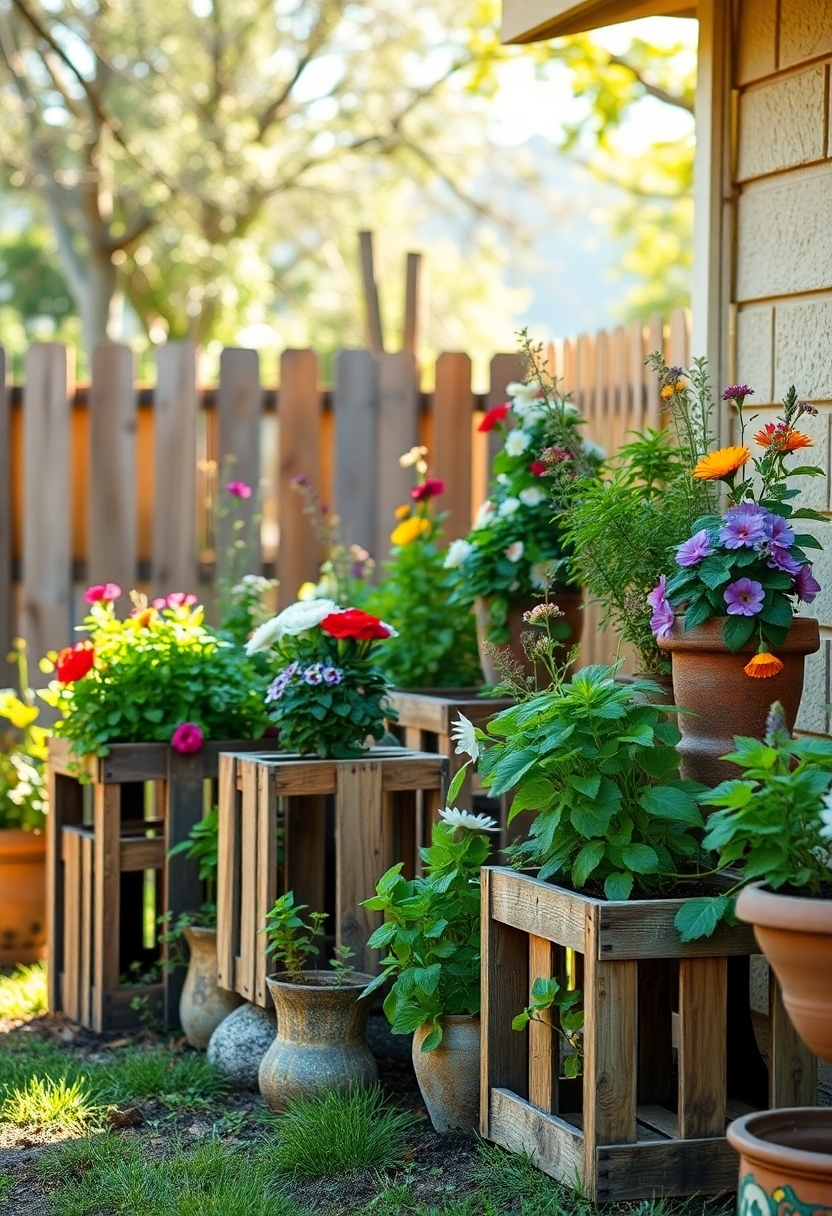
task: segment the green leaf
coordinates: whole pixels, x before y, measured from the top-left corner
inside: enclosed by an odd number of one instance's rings
[[[712,556],[704,559],[696,570],[702,582],[711,589],[715,589],[728,581],[731,575],[730,560],[722,556]]]
[[[726,616],[723,625],[723,638],[728,649],[733,652],[739,650],[752,636],[756,627],[756,621],[754,617],[732,616]]]
[[[600,775],[584,776],[574,775],[569,778],[570,785],[581,794],[590,799],[596,798],[599,790],[601,779]]]
[[[604,883],[604,892],[608,901],[624,901],[628,899],[632,891],[634,883],[633,874],[629,872],[609,874]]]
[[[792,512],[791,519],[809,519],[825,523],[829,522],[828,518],[819,512],[809,508],[800,508]]]
[[[605,855],[606,847],[604,840],[592,840],[581,848],[573,862],[571,872],[572,880],[576,887],[581,888],[598,865]]]
[[[465,781],[470,762],[466,762],[455,775],[449,787],[447,795],[447,806],[452,807],[460,792]]]
[[[591,804],[585,804],[578,807],[573,808],[570,814],[570,821],[578,833],[585,838],[598,837],[604,835],[609,826],[613,811]]]
[[[674,922],[683,942],[688,942],[711,936],[720,920],[724,918],[731,902],[725,895],[688,899],[677,914]]]
[[[429,1024],[431,1028],[428,1034],[422,1043],[421,1050],[422,1053],[428,1053],[438,1048],[442,1041],[443,1033],[441,1025],[438,1019]]]
[[[643,874],[654,873],[658,869],[659,859],[654,849],[648,845],[636,843],[627,846],[622,849],[622,858],[624,863],[628,868],[636,873]]]
[[[548,808],[551,804],[553,796],[553,784],[544,774],[531,774],[522,781],[512,802],[509,817],[509,824],[516,815],[522,811],[527,810],[539,811]]]
[[[689,630],[703,623],[714,615],[712,607],[706,596],[701,595],[690,601],[685,611],[685,631]]]
[[[570,1079],[574,1079],[580,1076],[582,1071],[582,1063],[581,1058],[577,1053],[573,1053],[565,1058],[564,1063],[564,1072],[566,1077]]]
[[[789,626],[793,617],[793,611],[789,600],[781,593],[775,591],[770,605],[764,608],[761,614],[761,619],[768,624],[778,626]]]
[[[822,550],[823,546],[817,538],[811,534],[795,534],[795,544],[804,549]]]
[[[492,797],[499,797],[517,784],[521,777],[526,773],[537,763],[539,758],[537,750],[526,747],[506,754],[502,757],[491,778],[489,786]]]
[[[658,786],[646,791],[639,799],[641,807],[652,817],[698,827],[702,825],[702,817],[694,798],[683,790],[670,786]]]

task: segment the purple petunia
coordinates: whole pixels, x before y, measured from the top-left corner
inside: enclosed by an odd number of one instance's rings
[[[761,611],[765,597],[765,591],[759,582],[746,578],[741,578],[728,585],[724,593],[724,597],[729,615],[747,616],[756,616]]]
[[[736,549],[755,546],[767,538],[767,516],[765,512],[760,513],[759,508],[753,511],[744,506],[729,509],[725,516],[719,535],[720,542],[728,549]]]
[[[771,568],[775,568],[783,571],[791,575],[796,575],[801,567],[801,563],[796,560],[790,553],[788,549],[776,544],[771,544],[767,564]]]
[[[766,521],[766,529],[768,537],[773,546],[787,548],[793,544],[795,539],[795,534],[783,517],[775,514],[769,514]]]
[[[712,540],[710,534],[706,529],[702,529],[680,545],[677,549],[676,556],[676,563],[682,567],[690,567],[698,564],[705,558],[713,553]]]
[[[661,575],[658,586],[646,597],[648,605],[653,609],[650,624],[654,637],[663,639],[669,637],[674,623],[675,615],[673,607],[666,597],[667,580],[665,575]]]
[[[808,604],[813,602],[817,594],[821,591],[821,587],[813,575],[811,565],[807,563],[800,567],[795,576],[795,590],[800,600]]]

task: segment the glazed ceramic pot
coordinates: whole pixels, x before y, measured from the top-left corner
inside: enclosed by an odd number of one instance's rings
[[[206,1049],[213,1032],[228,1015],[241,1004],[242,998],[237,994],[219,987],[217,980],[217,929],[191,925],[182,931],[190,950],[190,959],[179,1005],[180,1020],[186,1039],[191,1046],[200,1049]]]
[[[733,750],[734,735],[763,738],[766,718],[773,700],[780,701],[784,708],[788,729],[792,729],[798,712],[803,687],[805,657],[817,651],[820,644],[818,624],[815,619],[794,618],[785,642],[775,652],[785,665],[777,676],[761,679],[748,677],[743,669],[758,646],[753,640],[733,654],[725,645],[722,634],[723,618],[713,618],[685,633],[683,617],[675,621],[670,637],[658,641],[659,647],[671,654],[675,705],[692,712],[679,715],[681,766],[681,776],[712,786],[737,775],[736,767],[719,758]]]
[[[761,882],[742,889],[735,909],[739,918],[754,925],[755,936],[782,988],[784,1005],[798,1033],[815,1055],[832,1065],[832,900],[798,897],[770,891]],[[832,1154],[832,1139],[828,1151]]]
[[[832,1109],[806,1108],[786,1108],[747,1114],[729,1125],[727,1132],[728,1141],[740,1156],[737,1216],[817,1216],[832,1212]]]
[[[521,642],[521,634],[531,628],[523,619],[525,613],[541,602],[538,598],[525,601],[510,602],[506,624],[509,634],[508,649],[515,660],[521,664],[528,675],[533,675],[533,666],[527,661]],[[491,597],[477,597],[474,604],[477,627],[478,648],[484,678],[487,684],[499,684],[500,677],[486,648],[490,619]],[[579,642],[582,636],[584,617],[581,607],[583,600],[582,593],[571,592],[567,593],[552,593],[551,598],[564,614],[565,623],[569,626],[570,634],[564,644],[569,647]]]
[[[416,1030],[413,1038],[412,1053],[413,1066],[423,1099],[434,1129],[440,1133],[461,1129],[466,1131],[479,1127],[480,1059],[480,1015],[448,1015],[439,1019],[444,1033],[440,1045],[430,1053],[420,1050],[429,1030],[424,1026]]]
[[[277,973],[266,980],[275,1006],[277,1021],[276,1037],[260,1063],[259,1076],[260,1091],[273,1111],[282,1111],[292,1099],[331,1089],[346,1090],[352,1085],[369,1086],[378,1080],[377,1065],[365,1042],[366,1024],[371,1002],[358,999],[373,977],[354,972],[345,984],[331,971],[306,971],[303,983],[290,982],[287,973]]]
[[[44,957],[46,941],[46,875],[45,838],[44,834],[18,829],[1,829],[0,834],[0,967],[34,963]]]

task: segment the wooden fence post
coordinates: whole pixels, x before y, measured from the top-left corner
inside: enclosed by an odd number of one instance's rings
[[[367,350],[348,349],[338,352],[335,358],[333,403],[334,411],[334,503],[347,544],[356,543],[369,550],[376,545],[376,491],[378,428],[378,372],[376,360]]]
[[[6,656],[10,651],[13,638],[13,624],[11,530],[12,497],[11,482],[11,440],[10,397],[6,387],[6,362],[4,349],[0,346],[0,686],[10,683],[6,663]]]
[[[99,342],[94,349],[91,363],[92,377],[89,400],[89,557],[87,575],[90,584],[113,582],[121,586],[125,597],[136,584],[137,574],[136,427],[137,394],[134,385],[134,364],[132,352],[128,346],[109,342]]]
[[[258,354],[254,350],[227,348],[221,352],[217,405],[219,437],[217,471],[217,492],[223,511],[214,541],[215,562],[218,584],[229,574],[261,573],[259,537],[251,537],[252,543],[245,569],[240,561],[232,563],[229,556],[235,539],[248,540],[251,532],[251,520],[259,503],[260,471],[260,434],[262,403]],[[231,515],[224,512],[229,506],[229,496],[224,486],[230,481],[241,481],[253,488],[252,498],[235,502],[235,515],[245,526],[232,536]]]
[[[34,664],[48,651],[65,647],[71,639],[71,486],[70,475],[72,355],[66,347],[56,343],[34,343],[25,356],[23,576],[24,580],[23,631]]]
[[[153,582],[155,593],[161,595],[176,591],[196,591],[197,577],[196,530],[196,423],[197,416],[196,351],[192,341],[169,342],[159,349],[157,357],[157,383],[154,401],[154,450],[155,454],[153,546]]]
[[[378,361],[378,411],[376,527],[372,551],[378,563],[386,558],[390,546],[389,537],[395,524],[394,511],[398,505],[408,502],[413,483],[413,469],[402,469],[398,458],[419,443],[419,406],[418,373],[413,353],[403,351],[399,353],[382,355]]]
[[[303,515],[303,499],[291,486],[292,478],[306,476],[316,493],[321,494],[321,402],[318,384],[318,365],[316,355],[310,350],[287,350],[281,355],[278,415],[278,465],[277,474],[278,518],[280,533],[278,564],[280,608],[297,600],[297,591],[303,582],[317,580],[320,559],[319,548],[310,520]]]
[[[437,359],[433,405],[433,450],[430,457],[434,475],[446,484],[441,506],[449,513],[444,525],[444,534],[446,542],[465,536],[471,527],[472,475],[473,406],[471,386],[471,358],[462,352],[445,352]]]

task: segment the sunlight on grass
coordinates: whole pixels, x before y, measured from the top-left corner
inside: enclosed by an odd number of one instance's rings
[[[45,964],[41,962],[28,966],[18,966],[12,975],[0,975],[0,1019],[4,1018],[18,1020],[29,1018],[46,1011],[47,1005],[46,976]]]
[[[25,1085],[7,1089],[0,1107],[0,1122],[20,1127],[38,1127],[66,1133],[80,1133],[99,1123],[104,1110],[94,1102],[84,1078],[78,1078],[70,1084],[63,1078],[54,1081],[47,1078],[33,1077]]]

